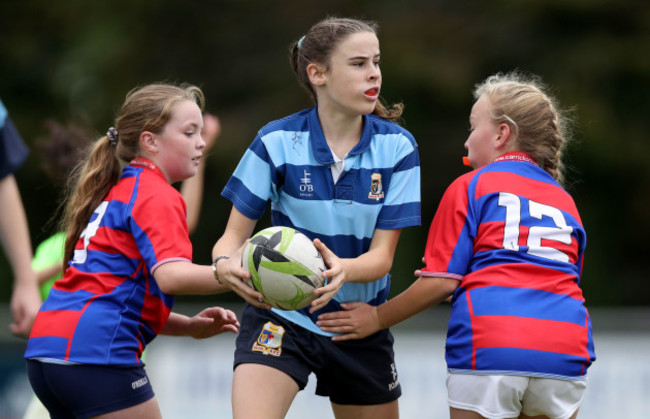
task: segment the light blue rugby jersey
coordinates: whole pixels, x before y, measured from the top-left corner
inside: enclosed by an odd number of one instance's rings
[[[260,219],[270,200],[272,225],[293,227],[311,238],[319,238],[340,258],[353,258],[367,252],[375,229],[397,229],[420,225],[420,171],[417,145],[412,135],[405,129],[394,123],[373,115],[364,115],[364,126],[360,142],[345,156],[345,169],[335,185],[329,165],[335,164],[332,153],[324,138],[317,114],[317,108],[312,108],[270,123],[263,127],[245,153],[222,193],[243,214],[252,219]],[[346,283],[326,307],[309,316],[308,309],[289,311],[273,309],[277,314],[318,334],[332,335],[321,330],[313,323],[320,313],[341,309],[340,302],[363,301],[377,306],[386,300],[390,285],[390,274],[371,283]]]

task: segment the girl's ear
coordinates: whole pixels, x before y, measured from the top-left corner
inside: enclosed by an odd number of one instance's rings
[[[322,86],[325,82],[325,68],[318,64],[314,63],[309,63],[306,68],[307,74],[311,84],[314,86]]]
[[[149,154],[157,154],[158,150],[158,142],[156,136],[152,133],[148,131],[143,131],[140,135],[140,142],[141,150]]]
[[[495,140],[495,149],[501,149],[505,147],[511,142],[512,138],[512,133],[509,125],[505,123],[501,123],[497,128],[497,136]]]

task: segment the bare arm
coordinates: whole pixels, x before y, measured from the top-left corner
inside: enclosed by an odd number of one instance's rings
[[[329,269],[323,273],[323,277],[328,279],[328,284],[314,291],[319,297],[311,303],[310,313],[325,306],[334,296],[345,282],[372,282],[386,275],[391,270],[395,251],[401,230],[386,230],[376,229],[368,251],[358,257],[345,259],[339,258],[318,239],[314,240],[315,245],[321,253]]]
[[[13,290],[11,301],[11,308],[13,319],[10,329],[13,334],[23,336],[28,336],[35,317],[41,303],[36,276],[31,268],[32,250],[27,221],[18,187],[13,175],[9,175],[0,180],[0,239],[8,257],[14,275]]]
[[[317,324],[323,331],[342,334],[331,338],[337,341],[363,338],[378,331],[392,326],[403,321],[428,308],[438,304],[448,298],[458,287],[460,282],[454,279],[435,277],[419,277],[409,288],[395,297],[378,306],[373,306],[363,303],[351,303],[343,304],[344,311],[333,312],[320,315]]]
[[[36,270],[35,273],[37,280],[38,284],[41,285],[51,278],[58,274],[62,272],[63,268],[63,262],[59,261],[52,264],[42,269]]]
[[[217,270],[220,281],[227,287],[235,292],[245,300],[251,304],[261,308],[270,308],[270,305],[259,301],[263,296],[248,285],[248,280],[251,276],[242,266],[241,260],[244,247],[254,230],[257,221],[244,215],[233,206],[225,231],[213,248],[212,254],[213,260],[220,256],[227,256],[230,258],[220,260],[217,264]]]
[[[183,181],[180,188],[180,191],[187,205],[187,221],[189,232],[192,233],[195,229],[198,223],[202,202],[205,176],[206,158],[209,151],[216,141],[221,131],[220,120],[215,116],[207,113],[203,115],[204,125],[202,135],[206,145],[203,151],[204,155],[200,160],[196,175]]]
[[[154,277],[160,288],[164,293],[176,295],[189,294],[210,294],[221,293],[229,290],[228,288],[220,284],[215,280],[211,266],[193,264],[193,263],[185,261],[174,261],[161,264],[153,273]]]
[[[210,307],[203,310],[195,316],[189,317],[172,311],[160,334],[172,336],[190,336],[196,339],[201,339],[210,337],[225,332],[230,332],[237,333],[239,329],[240,325],[234,312],[220,307]]]

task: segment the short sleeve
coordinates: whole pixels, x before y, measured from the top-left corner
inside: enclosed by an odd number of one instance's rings
[[[425,252],[425,266],[422,270],[422,276],[435,276],[461,279],[467,272],[473,253],[473,234],[467,217],[472,215],[469,209],[468,187],[469,177],[465,174],[452,183],[445,192],[434,217],[429,232]]]
[[[263,214],[267,206],[268,201],[275,195],[274,166],[263,142],[258,135],[241,159],[233,174],[222,191],[222,196],[230,200],[241,213],[252,219],[259,219]]]
[[[179,192],[170,185],[166,183],[156,189],[149,185],[141,185],[138,189],[138,196],[131,212],[131,224],[132,232],[136,245],[148,268],[151,273],[161,264],[171,261],[192,261],[192,247],[187,226],[185,202]]]
[[[27,148],[10,118],[6,109],[0,100],[0,179],[1,179],[14,172],[21,167],[27,157],[29,152]]]

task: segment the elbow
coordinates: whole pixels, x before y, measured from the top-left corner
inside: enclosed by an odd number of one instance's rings
[[[384,258],[383,268],[383,272],[384,272],[382,276],[387,274],[390,273],[391,270],[393,265],[393,259],[391,258]]]
[[[173,295],[178,294],[178,291],[172,282],[166,281],[162,281],[156,280],[156,281],[161,292],[168,295]]]
[[[172,295],[178,294],[179,289],[179,281],[176,280],[176,276],[173,263],[165,263],[157,268],[152,274],[161,292],[165,294]]]
[[[443,291],[447,298],[452,296],[460,284],[460,281],[459,281],[455,279],[446,278],[442,281]]]

